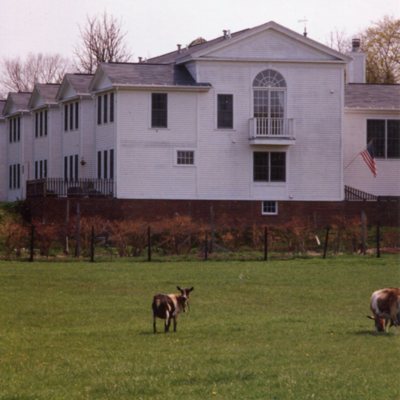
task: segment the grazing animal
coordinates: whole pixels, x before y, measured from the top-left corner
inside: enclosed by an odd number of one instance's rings
[[[376,329],[379,332],[386,332],[392,325],[396,326],[400,324],[400,288],[385,288],[373,292],[371,296],[370,306],[373,316],[369,316],[367,317],[374,320]]]
[[[156,327],[156,318],[160,318],[165,320],[164,325],[164,330],[166,334],[169,330],[172,319],[173,321],[174,332],[176,332],[177,324],[177,318],[179,313],[185,312],[189,305],[188,301],[189,299],[190,292],[194,290],[194,287],[181,289],[178,285],[177,288],[181,294],[156,294],[153,298],[152,306],[153,314],[153,330],[155,334],[157,332]]]

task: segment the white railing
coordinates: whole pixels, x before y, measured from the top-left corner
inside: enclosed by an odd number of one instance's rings
[[[293,119],[277,118],[266,118],[263,117],[259,118],[252,118],[249,120],[250,136],[251,139],[258,138],[276,138],[280,137],[289,138],[294,138],[293,127]]]

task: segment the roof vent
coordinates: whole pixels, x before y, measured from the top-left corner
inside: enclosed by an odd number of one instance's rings
[[[353,52],[357,52],[360,51],[361,41],[359,38],[353,38],[352,41],[352,50]]]
[[[223,30],[223,35],[224,39],[230,39],[231,37],[231,31],[229,30]]]

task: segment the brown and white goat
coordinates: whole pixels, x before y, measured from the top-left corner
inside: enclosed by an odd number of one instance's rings
[[[177,318],[180,312],[185,312],[189,305],[188,301],[190,293],[194,289],[193,287],[181,289],[178,285],[177,288],[181,294],[156,294],[153,298],[152,306],[153,314],[153,332],[156,333],[156,318],[160,318],[165,320],[164,325],[164,330],[166,334],[169,330],[171,320],[173,320],[174,332],[176,332],[177,324]]]
[[[400,288],[385,288],[373,292],[371,296],[370,306],[373,316],[369,316],[367,317],[374,320],[376,329],[379,332],[387,331],[392,325],[400,325]]]

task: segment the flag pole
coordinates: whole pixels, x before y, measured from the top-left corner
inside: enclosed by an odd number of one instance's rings
[[[348,168],[355,160],[360,154],[361,153],[357,153],[355,157],[344,167],[344,169]]]

